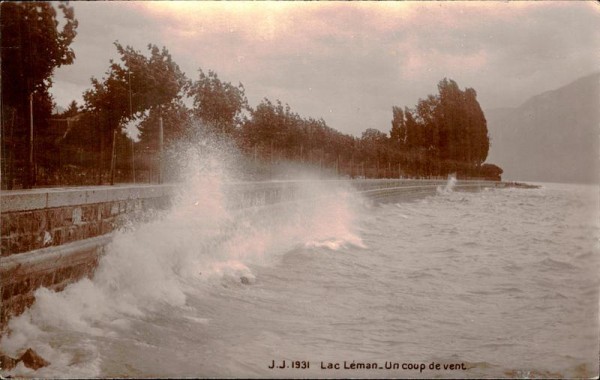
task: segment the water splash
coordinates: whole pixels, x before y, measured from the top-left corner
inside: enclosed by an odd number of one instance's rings
[[[449,176],[448,174],[448,179],[446,184],[444,188],[440,186],[437,187],[437,193],[440,194],[447,194],[452,193],[455,187],[457,181],[456,179],[456,175],[454,174],[450,174]]]
[[[239,195],[227,191],[228,184],[237,174],[232,170],[238,157],[215,142],[207,141],[199,147],[193,147],[180,154],[180,162],[186,163],[179,169],[186,179],[176,194],[171,209],[160,213],[149,223],[135,224],[116,232],[92,279],[85,279],[69,285],[60,293],[42,287],[35,292],[36,300],[32,307],[8,323],[9,332],[0,339],[0,350],[15,357],[30,346],[52,364],[35,372],[35,376],[56,377],[66,373],[87,377],[100,375],[101,363],[97,349],[92,345],[83,346],[69,341],[69,337],[77,336],[77,342],[87,338],[117,336],[119,329],[128,329],[132,321],[144,317],[161,307],[185,308],[188,294],[200,292],[204,283],[232,279],[249,285],[257,280],[250,267],[255,264],[270,265],[286,252],[299,246],[325,246],[335,250],[346,244],[363,245],[355,229],[355,194],[335,182],[323,181],[306,181],[297,186],[295,199],[285,204],[249,210],[232,209],[230,205],[239,203]],[[19,367],[6,374],[27,376],[32,374],[31,370]]]

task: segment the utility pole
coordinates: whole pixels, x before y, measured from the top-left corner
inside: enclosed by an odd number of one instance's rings
[[[273,140],[271,140],[270,145],[270,173],[271,181],[273,178],[273,161]]]
[[[110,181],[110,185],[114,185],[115,172],[116,162],[116,144],[117,130],[115,129],[114,128],[113,133],[112,149],[111,160],[110,177],[111,177]]]
[[[161,184],[163,183],[163,124],[162,113],[159,117],[159,149],[159,168],[158,179],[158,183]]]
[[[34,155],[34,138],[33,115],[33,92],[31,92],[29,97],[30,103],[30,139],[29,143],[30,147],[29,158],[29,187],[32,187],[35,183],[35,178]]]
[[[130,119],[134,118],[133,117],[132,106],[132,101],[131,80],[131,73],[129,70],[128,72],[129,97]],[[135,169],[134,142],[132,137],[131,139],[132,159],[131,163],[132,165],[132,173],[133,181],[134,185],[136,182]]]

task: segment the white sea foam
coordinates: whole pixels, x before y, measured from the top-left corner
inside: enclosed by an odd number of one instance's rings
[[[0,341],[1,350],[14,357],[31,347],[52,363],[36,372],[36,376],[52,376],[61,371],[83,376],[95,376],[100,375],[98,353],[93,345],[83,348],[88,364],[80,369],[78,361],[69,351],[69,345],[61,344],[61,337],[76,333],[81,336],[114,337],[120,329],[127,329],[130,320],[143,317],[163,305],[178,308],[185,307],[188,293],[196,292],[203,282],[226,278],[253,283],[256,279],[249,266],[253,264],[266,265],[277,261],[277,256],[299,245],[325,246],[335,250],[346,244],[362,246],[362,242],[354,228],[353,193],[327,182],[310,181],[298,189],[298,199],[311,198],[307,201],[291,202],[283,206],[245,212],[230,209],[228,205],[234,196],[223,190],[233,178],[227,168],[232,159],[216,147],[209,144],[200,149],[192,149],[182,156],[186,180],[178,193],[170,210],[158,214],[156,219],[145,224],[133,225],[115,233],[92,279],[85,279],[67,286],[61,293],[42,288],[35,292],[36,300],[32,307],[9,322],[9,333],[4,335]],[[33,372],[20,366],[7,374],[28,376]]]
[[[456,178],[455,174],[448,175],[448,179],[446,184],[443,188],[440,186],[437,187],[437,193],[440,194],[447,194],[452,193],[455,187],[457,181]]]
[[[58,293],[40,288],[37,301],[23,316],[11,320],[11,334],[2,338],[1,349],[14,357],[30,346],[53,365],[36,371],[21,366],[7,374],[32,377],[244,377],[297,376],[293,369],[275,373],[266,366],[279,355],[317,360],[340,361],[355,357],[368,362],[389,360],[389,353],[423,362],[467,362],[476,364],[463,375],[473,378],[505,377],[524,369],[539,377],[557,373],[559,377],[595,377],[598,354],[598,189],[582,189],[579,185],[550,186],[542,191],[524,189],[442,194],[413,202],[361,209],[352,192],[326,181],[307,181],[296,197],[306,199],[257,209],[235,210],[228,206],[239,200],[227,188],[233,165],[205,144],[203,151],[186,154],[191,174],[171,210],[159,214],[151,223],[135,224],[117,233],[93,280],[83,280]],[[397,371],[384,374],[396,377],[432,377],[432,372]],[[323,377],[318,364],[303,372],[305,377]],[[382,376],[379,371],[350,373],[357,377]],[[439,372],[440,377],[453,377],[457,372]]]

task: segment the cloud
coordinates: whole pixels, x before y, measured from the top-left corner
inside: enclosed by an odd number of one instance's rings
[[[597,69],[600,58],[600,7],[588,2],[245,2],[169,2],[74,3],[76,15],[80,22],[79,34],[74,45],[78,61],[69,69],[59,69],[55,86],[65,83],[89,85],[89,76],[101,76],[108,66],[108,59],[115,57],[114,39],[141,50],[150,42],[167,47],[180,67],[192,78],[196,77],[198,68],[215,70],[223,80],[244,84],[250,103],[255,106],[262,98],[280,99],[304,116],[323,117],[333,128],[358,135],[368,126],[388,131],[392,105],[413,106],[419,98],[436,91],[437,82],[444,77],[453,78],[462,87],[474,87],[484,108],[518,105],[532,95],[560,86]],[[70,90],[56,90],[63,98]]]

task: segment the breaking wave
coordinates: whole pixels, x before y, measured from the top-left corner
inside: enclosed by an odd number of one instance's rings
[[[31,308],[9,322],[8,331],[0,340],[0,349],[14,358],[28,348],[32,348],[52,364],[35,372],[21,364],[8,374],[27,376],[58,377],[67,373],[71,376],[99,376],[100,359],[92,344],[81,354],[81,345],[75,353],[67,336],[109,337],[118,335],[119,329],[128,329],[132,319],[141,318],[166,305],[173,308],[186,308],[187,295],[197,292],[204,283],[230,279],[247,284],[257,281],[249,265],[273,265],[282,254],[299,246],[328,248],[334,250],[347,245],[364,246],[354,226],[356,195],[348,189],[327,181],[311,181],[299,182],[295,198],[283,205],[245,210],[229,206],[239,203],[238,195],[226,189],[235,177],[228,168],[235,157],[225,155],[216,142],[197,149],[190,149],[181,157],[186,166],[182,169],[187,180],[180,186],[171,209],[158,214],[152,222],[133,224],[115,233],[92,279],[83,279],[66,287],[61,293],[40,287],[35,293],[35,302]]]
[[[437,187],[437,193],[440,194],[448,194],[453,192],[456,184],[457,180],[455,175],[449,175],[448,178],[446,185],[443,188],[440,186]]]

